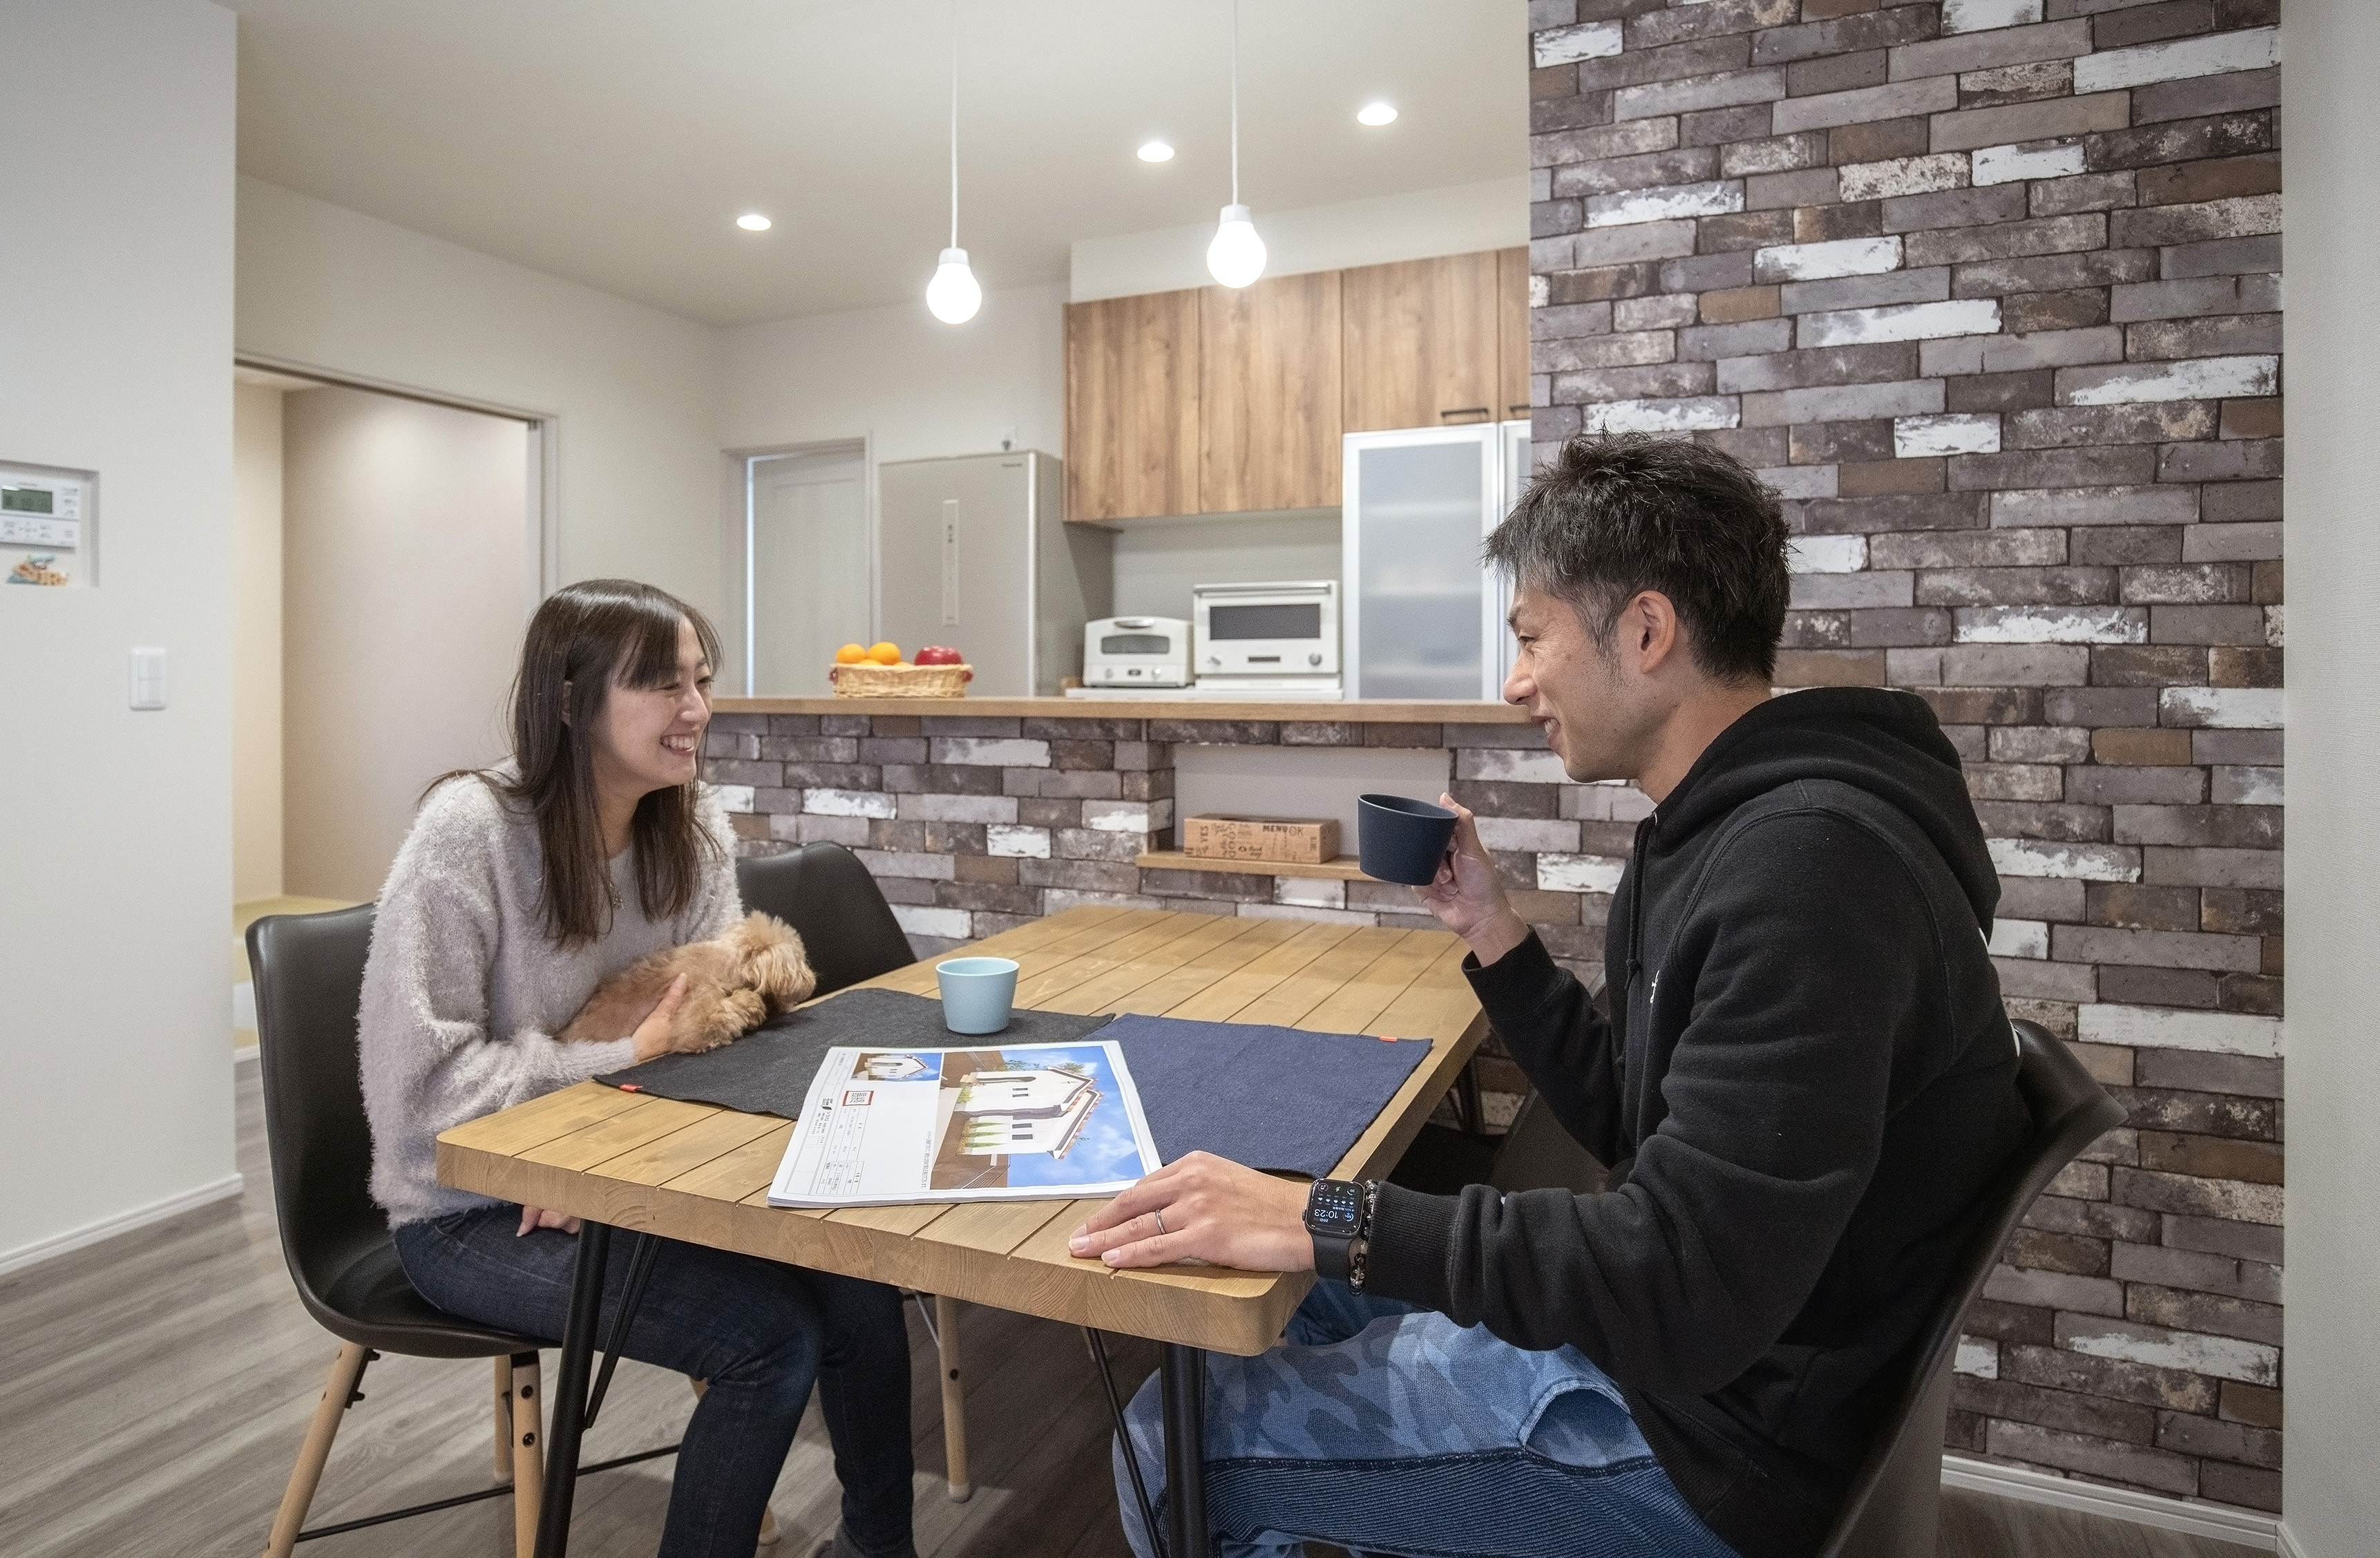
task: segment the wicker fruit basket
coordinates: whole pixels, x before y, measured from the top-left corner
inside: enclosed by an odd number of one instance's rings
[[[965,696],[966,683],[972,679],[972,667],[965,663],[941,665],[886,664],[867,662],[837,664],[829,673],[836,696],[855,698],[949,698]]]

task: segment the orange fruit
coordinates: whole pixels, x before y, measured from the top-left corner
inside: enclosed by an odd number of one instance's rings
[[[898,645],[891,641],[880,641],[872,646],[867,652],[868,659],[883,665],[895,665],[902,662],[902,652]]]
[[[841,664],[850,664],[861,663],[868,658],[868,650],[856,642],[850,642],[841,647],[836,652],[835,663]]]

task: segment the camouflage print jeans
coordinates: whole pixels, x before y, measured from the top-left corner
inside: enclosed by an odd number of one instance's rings
[[[1232,1558],[1293,1558],[1309,1538],[1358,1552],[1427,1558],[1736,1558],[1687,1506],[1630,1418],[1618,1387],[1574,1348],[1527,1352],[1439,1314],[1323,1281],[1293,1318],[1284,1345],[1255,1358],[1209,1354],[1206,1387],[1208,1504],[1217,1552]],[[1164,1468],[1158,1380],[1151,1378],[1127,1411],[1131,1438],[1162,1524]],[[1126,1534],[1139,1558],[1153,1558],[1154,1548],[1140,1520],[1118,1442],[1114,1468]]]

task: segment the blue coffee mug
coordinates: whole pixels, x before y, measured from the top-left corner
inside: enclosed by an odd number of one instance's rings
[[[949,959],[935,965],[947,1030],[970,1035],[997,1033],[1009,1026],[1020,966],[1014,960],[993,956],[972,956]]]

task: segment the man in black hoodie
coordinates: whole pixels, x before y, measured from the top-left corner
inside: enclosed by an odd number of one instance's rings
[[[1263,1270],[1346,1267],[1354,1285],[1319,1284],[1285,1347],[1258,1360],[1213,1359],[1210,1388],[1233,1409],[1209,1420],[1210,1494],[1220,1533],[1245,1552],[1286,1551],[1285,1537],[1310,1536],[1398,1552],[1694,1552],[1711,1534],[1745,1558],[1786,1558],[1815,1549],[1907,1365],[1900,1358],[1944,1288],[1982,1194],[2026,1131],[2014,1045],[1985,946],[1998,885],[1953,750],[1924,702],[1905,693],[1840,688],[1769,696],[1788,586],[1777,501],[1732,458],[1681,441],[1573,440],[1490,540],[1489,558],[1512,575],[1519,653],[1505,696],[1526,708],[1573,781],[1629,779],[1657,804],[1639,827],[1606,931],[1609,1020],[1515,913],[1468,812],[1425,904],[1473,948],[1464,968],[1493,1026],[1562,1126],[1612,1171],[1603,1191],[1428,1196],[1385,1184],[1362,1187],[1352,1234],[1330,1218],[1330,1195],[1196,1154],[1152,1175],[1086,1224],[1075,1248],[1125,1266],[1193,1257]],[[1616,1395],[1634,1436],[1598,1468],[1609,1474],[1641,1443],[1702,1529],[1621,1531],[1643,1506],[1532,1482],[1518,1460],[1505,1498],[1539,1502],[1517,1526],[1475,1508],[1470,1546],[1411,1510],[1389,1531],[1343,1501],[1318,1495],[1360,1423],[1393,1439],[1397,1417],[1432,1412],[1429,1357],[1445,1356],[1448,1327],[1480,1328],[1536,1370],[1508,1374],[1473,1340],[1457,1385],[1547,1391],[1545,1357],[1578,1359],[1574,1388]],[[1416,1455],[1398,1464],[1409,1494],[1452,1463]]]

